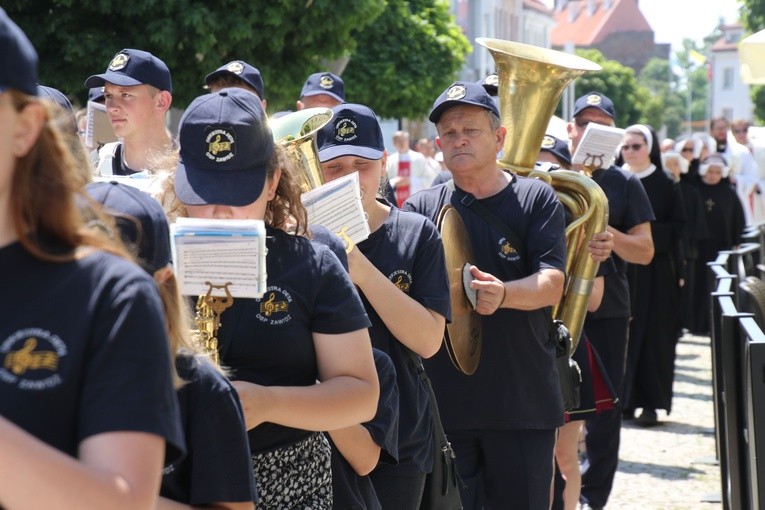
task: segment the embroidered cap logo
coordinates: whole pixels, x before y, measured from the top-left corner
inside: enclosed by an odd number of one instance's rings
[[[207,149],[205,154],[207,158],[217,163],[221,163],[229,161],[235,157],[236,151],[236,146],[235,133],[232,128],[220,127],[211,128],[206,132],[205,141]]]
[[[128,54],[122,53],[118,53],[112,60],[109,65],[108,69],[112,71],[117,71],[123,69],[127,64],[130,58]]]

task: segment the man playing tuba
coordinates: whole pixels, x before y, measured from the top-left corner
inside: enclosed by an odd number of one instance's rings
[[[496,154],[503,147],[506,132],[494,101],[479,83],[456,82],[438,97],[429,118],[436,126],[445,164],[453,175],[453,186],[449,183],[415,193],[404,205],[404,209],[420,212],[435,221],[444,204],[454,206],[466,225],[475,257],[470,287],[477,291],[476,311],[482,316],[483,340],[482,359],[474,375],[467,377],[455,370],[443,349],[425,364],[437,396],[446,432],[456,452],[459,471],[465,486],[461,493],[465,509],[548,508],[556,429],[563,424],[563,405],[555,364],[555,349],[549,338],[550,320],[544,309],[559,302],[563,290],[566,255],[563,208],[552,187],[542,181],[505,172],[497,165]],[[523,246],[501,234],[466,204],[474,198],[514,229]],[[467,200],[456,198],[468,193]]]

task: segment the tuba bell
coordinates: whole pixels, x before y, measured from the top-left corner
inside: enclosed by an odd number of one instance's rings
[[[301,184],[301,191],[305,192],[316,188],[324,183],[323,175],[321,171],[316,143],[316,133],[330,121],[334,114],[330,108],[308,108],[269,120],[269,126],[272,131],[274,140],[285,147],[299,173],[298,177]]]
[[[573,171],[561,170],[546,172],[534,170],[537,157],[549,121],[566,86],[573,80],[586,72],[602,70],[600,65],[581,57],[531,45],[489,38],[479,38],[475,41],[489,50],[496,64],[499,84],[498,89],[502,125],[507,129],[502,158],[498,162],[499,166],[520,175],[537,177],[544,180],[553,186],[561,202],[570,212],[574,220],[566,228],[567,257],[566,262],[567,279],[562,298],[553,310],[553,317],[562,320],[570,331],[572,340],[571,353],[576,349],[582,330],[588,302],[599,264],[591,259],[586,246],[593,235],[604,231],[608,224],[608,201],[602,189],[588,176]]]

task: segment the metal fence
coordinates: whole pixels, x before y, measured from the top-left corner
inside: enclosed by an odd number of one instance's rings
[[[765,315],[765,252],[765,225],[756,225],[746,232],[745,241],[738,250],[720,252],[716,260],[708,264],[711,281],[711,334],[716,446],[721,475],[722,502],[724,510],[765,509],[765,466],[761,465],[765,460],[765,336],[763,332]]]

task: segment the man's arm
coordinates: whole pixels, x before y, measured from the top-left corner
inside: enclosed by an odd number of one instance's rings
[[[651,232],[650,222],[644,222],[631,228],[625,233],[609,226],[607,230],[613,234],[613,251],[621,258],[629,263],[644,265],[648,264],[652,261],[654,254],[654,249],[653,240]]]
[[[557,304],[562,296],[565,278],[563,272],[557,269],[547,268],[521,279],[507,282],[503,282],[491,274],[480,271],[476,266],[471,267],[471,273],[475,279],[471,282],[470,287],[477,290],[477,299],[476,312],[483,315],[492,315],[499,307],[530,311]]]

